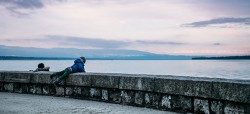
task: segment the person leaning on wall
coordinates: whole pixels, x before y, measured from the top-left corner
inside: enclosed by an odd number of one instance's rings
[[[32,72],[45,71],[49,71],[50,67],[44,67],[46,66],[42,63],[39,63],[38,66],[38,68]]]
[[[59,72],[53,73],[51,76],[50,74],[50,78],[53,79],[53,77],[57,78],[51,82],[55,85],[56,85],[62,81],[64,79],[70,75],[68,74],[74,73],[81,72],[85,73],[86,72],[84,66],[86,65],[84,65],[86,61],[85,57],[81,57],[75,60],[73,65],[69,67],[68,67],[63,70]]]

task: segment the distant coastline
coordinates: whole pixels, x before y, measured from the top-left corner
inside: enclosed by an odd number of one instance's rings
[[[250,60],[250,55],[245,55],[247,56],[228,56],[210,57],[194,57],[186,56],[186,59],[185,56],[181,57],[178,58],[178,56],[174,57],[162,56],[133,56],[129,57],[123,56],[125,57],[87,57],[88,60]],[[77,58],[78,57],[31,57],[13,56],[0,56],[0,60],[73,60]]]
[[[229,56],[215,57],[197,57],[191,59],[193,60],[250,60],[250,55],[245,55],[247,56]]]
[[[0,60],[72,60],[76,58],[70,58],[56,57],[27,57],[13,56],[0,56]]]
[[[85,57],[89,60],[191,60],[192,57],[186,56],[168,56],[164,55],[160,56],[161,55],[154,56],[156,55],[153,55],[149,56],[122,56],[100,57]],[[77,58],[78,57],[30,57],[14,56],[0,56],[0,60],[73,60]]]

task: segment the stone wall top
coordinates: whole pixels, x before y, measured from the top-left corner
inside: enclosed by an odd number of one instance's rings
[[[69,76],[64,84],[71,86],[84,86],[102,88],[107,88],[125,90],[142,91],[155,92],[167,94],[186,96],[202,98],[208,98],[220,100],[225,100],[244,103],[250,103],[250,80],[223,79],[216,78],[194,77],[182,76],[160,75],[135,74],[130,74],[108,73],[74,73]],[[52,80],[48,77],[54,72],[40,72],[18,71],[0,71],[0,81],[15,83],[33,83],[50,84]]]

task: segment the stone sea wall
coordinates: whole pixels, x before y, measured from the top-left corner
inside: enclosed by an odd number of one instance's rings
[[[67,97],[81,99],[93,100],[134,106],[151,108],[185,113],[218,114],[250,114],[250,80],[236,80],[226,79],[204,78],[178,76],[160,75],[130,74],[102,73],[78,73],[72,74],[55,88],[51,83],[50,76],[53,72],[31,72],[9,71],[0,71],[0,91],[5,92],[11,92],[27,94],[49,95]]]

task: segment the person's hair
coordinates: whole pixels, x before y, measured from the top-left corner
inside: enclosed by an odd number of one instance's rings
[[[38,66],[38,68],[44,68],[45,67],[43,63],[39,63]]]
[[[84,64],[86,61],[85,57],[81,56],[80,58]]]

